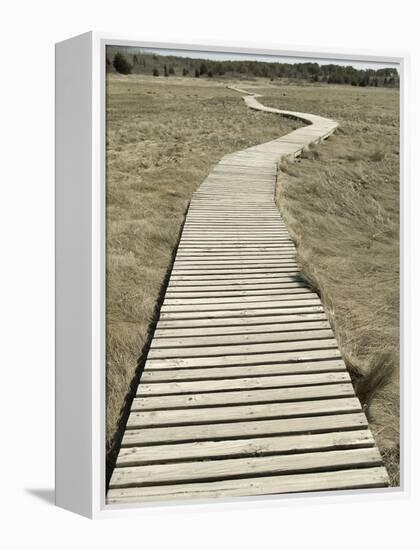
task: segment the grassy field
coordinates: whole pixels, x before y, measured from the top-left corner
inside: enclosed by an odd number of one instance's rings
[[[264,94],[260,101],[266,105],[330,116],[340,122],[340,130],[321,147],[308,151],[299,162],[283,164],[279,173],[277,201],[298,247],[299,258],[306,278],[320,293],[332,322],[347,364],[353,376],[358,394],[366,408],[374,435],[384,456],[394,484],[398,483],[399,404],[398,367],[398,237],[399,225],[398,90],[337,86],[277,86],[262,80],[257,83],[242,82],[239,86]],[[161,78],[110,75],[108,79],[107,138],[107,436],[110,464],[132,390],[135,386],[138,360],[145,355],[150,330],[156,318],[156,311],[191,194],[218,160],[226,153],[275,138],[297,127],[297,122],[247,109],[239,94],[226,89],[226,83],[215,79]]]
[[[224,154],[266,141],[287,133],[298,126],[297,122],[247,110],[238,94],[227,89],[225,83],[210,79],[162,78],[109,75],[107,91],[107,406],[107,443],[109,460],[111,464],[119,434],[118,429],[123,423],[131,393],[135,386],[138,360],[145,355],[150,330],[156,318],[156,308],[178,239],[187,206],[193,192]]]

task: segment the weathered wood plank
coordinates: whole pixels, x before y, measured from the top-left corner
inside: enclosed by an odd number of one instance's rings
[[[248,390],[225,391],[211,392],[206,389],[203,393],[150,396],[146,394],[134,399],[131,407],[131,411],[161,410],[181,408],[232,405],[258,403],[276,403],[340,397],[354,397],[354,390],[350,380],[345,384],[326,384],[319,386],[311,386],[283,388]],[[165,393],[164,387],[161,393]]]
[[[302,286],[307,287],[299,275],[288,274],[284,275],[275,275],[271,277],[262,278],[257,276],[253,278],[223,278],[223,280],[210,280],[206,281],[193,279],[189,280],[185,277],[177,278],[172,277],[168,285],[169,292],[176,291],[183,291],[185,287],[188,291],[196,289],[198,291],[207,290],[228,289],[236,288],[240,289],[267,288],[287,288],[290,286]]]
[[[289,237],[274,241],[270,238],[264,241],[252,242],[248,242],[248,238],[244,238],[234,237],[233,240],[225,235],[216,242],[201,241],[198,237],[193,240],[181,240],[179,246],[177,259],[184,259],[187,257],[191,260],[200,259],[201,256],[205,260],[216,258],[223,260],[234,257],[247,258],[255,258],[259,256],[269,259],[275,257],[293,257],[296,253],[296,249]],[[277,234],[272,238],[278,238]]]
[[[324,337],[319,339],[284,341],[280,341],[261,343],[221,345],[186,347],[175,347],[151,348],[148,355],[149,360],[160,358],[177,358],[202,357],[209,358],[214,356],[221,357],[232,355],[258,354],[263,353],[292,351],[323,349],[337,349],[337,343],[335,338],[330,338]]]
[[[275,418],[281,418],[330,414],[337,414],[349,412],[361,412],[360,401],[356,398],[337,398],[333,399],[319,400],[300,402],[226,406],[206,408],[196,408],[192,416],[190,409],[157,411],[131,412],[127,422],[127,428],[156,427],[163,426],[213,423]]]
[[[312,292],[299,289],[296,294],[292,291],[286,292],[279,296],[266,295],[250,296],[228,297],[223,296],[199,298],[195,299],[171,297],[166,296],[163,305],[166,308],[176,306],[187,306],[192,305],[200,309],[202,305],[207,306],[214,304],[226,304],[226,307],[239,308],[239,304],[260,304],[267,301],[269,305],[273,306],[281,302],[282,307],[288,304],[294,305],[296,304],[301,305],[302,301],[307,305],[320,303],[318,295]]]
[[[254,307],[247,303],[246,310],[242,304],[240,309],[231,308],[227,309],[220,307],[217,309],[194,310],[180,311],[161,311],[160,320],[174,320],[181,319],[185,320],[192,319],[216,319],[221,320],[222,318],[270,316],[278,315],[279,316],[290,316],[294,314],[298,315],[325,312],[319,301],[315,301],[315,305],[296,305],[294,306],[282,304],[271,304],[270,307]]]
[[[297,285],[284,288],[259,288],[247,290],[237,290],[226,287],[222,290],[206,290],[199,292],[192,290],[188,290],[184,292],[180,289],[173,290],[173,287],[167,289],[165,300],[169,303],[173,299],[186,299],[194,303],[196,298],[227,298],[253,296],[269,296],[273,299],[278,299],[275,297],[282,295],[289,295],[293,297],[297,294],[309,294],[312,292],[307,288]],[[190,289],[193,287],[186,287]]]
[[[372,447],[375,443],[369,429],[349,431],[288,436],[265,437],[245,439],[216,441],[207,441],[191,443],[180,443],[142,447],[128,447],[122,448],[118,456],[117,467],[156,463],[165,463],[171,461],[183,461],[183,460],[249,456],[261,456],[280,453],[286,453],[314,451],[321,451],[367,447]]]
[[[299,271],[295,270],[286,272],[284,270],[276,273],[266,272],[268,273],[241,274],[243,273],[216,275],[209,275],[205,276],[201,275],[178,275],[172,271],[171,280],[171,285],[182,284],[194,285],[227,284],[235,284],[235,281],[239,281],[243,284],[246,283],[250,283],[254,284],[258,282],[287,281],[292,281],[301,280]]]
[[[149,370],[144,371],[141,379],[142,383],[165,381],[210,380],[219,379],[262,377],[273,375],[298,374],[303,374],[347,371],[344,362],[340,359],[334,360],[327,360],[290,363],[244,366],[237,367],[227,366],[219,368],[218,367],[183,369]]]
[[[258,270],[271,270],[278,271],[296,268],[297,263],[292,258],[284,261],[278,260],[271,262],[257,262],[236,260],[238,261],[228,263],[216,262],[205,264],[207,263],[191,262],[175,262],[173,268],[174,271],[200,272],[202,273],[218,271],[223,272],[235,272],[236,270],[240,270],[239,272]]]
[[[389,484],[388,477],[383,467],[371,467],[373,468],[353,469],[336,471],[250,478],[204,483],[196,483],[169,485],[164,485],[152,487],[117,489],[113,489],[108,492],[108,504],[126,504],[132,502],[142,502],[161,501],[177,499],[203,499],[277,494],[336,490],[385,487]]]
[[[154,395],[209,392],[238,389],[254,389],[273,388],[292,387],[350,382],[350,378],[347,371],[341,372],[332,372],[312,374],[281,375],[277,376],[260,376],[241,378],[234,378],[186,382],[155,383],[151,384],[143,383],[138,386],[137,395],[143,396]]]
[[[322,416],[260,420],[256,419],[251,421],[225,422],[210,424],[146,428],[136,429],[127,429],[124,435],[122,443],[123,447],[180,442],[192,442],[208,440],[217,441],[234,438],[259,437],[269,435],[277,435],[306,433],[320,433],[341,430],[345,431],[355,429],[367,428],[366,416],[361,412],[356,413],[336,414]]]
[[[334,348],[326,349],[314,349],[297,351],[270,353],[247,354],[241,355],[230,355],[210,357],[167,358],[148,358],[146,365],[146,369],[166,369],[183,368],[206,367],[214,366],[215,367],[228,366],[253,365],[257,366],[262,364],[295,362],[337,358],[341,357],[339,350]]]
[[[253,365],[258,366],[273,363],[297,363],[303,361],[311,361],[327,359],[340,358],[341,354],[335,344],[325,348],[321,344],[308,349],[271,352],[272,353],[264,352],[249,354],[229,354],[212,356],[194,357],[166,357],[162,358],[154,357],[149,357],[146,363],[148,369],[165,369],[205,367],[217,367],[230,366]]]
[[[234,335],[212,336],[208,335],[204,336],[196,336],[180,338],[160,338],[157,334],[150,345],[154,349],[197,346],[203,347],[213,345],[235,344],[235,345],[251,343],[288,342],[295,340],[299,341],[326,338],[333,339],[333,333],[331,329],[319,330],[299,330],[292,332],[266,332],[254,334],[240,334]]]
[[[253,325],[210,327],[176,328],[172,329],[168,328],[157,328],[155,331],[155,339],[159,339],[159,344],[164,339],[171,338],[178,339],[186,337],[193,337],[197,338],[219,336],[257,334],[263,334],[267,335],[271,333],[276,333],[280,335],[283,332],[305,332],[315,330],[330,330],[330,325],[328,321],[302,321],[304,322],[288,323],[257,324]]]
[[[227,275],[231,275],[231,278],[235,278],[239,275],[246,275],[248,279],[250,275],[256,275],[256,274],[267,277],[268,275],[283,274],[297,274],[299,273],[296,267],[292,266],[285,266],[281,267],[234,267],[223,269],[212,269],[208,268],[202,269],[189,269],[185,268],[173,269],[173,276],[187,275],[191,278],[205,279],[214,278],[222,279]]]
[[[192,319],[184,319],[180,320],[174,319],[165,319],[161,317],[157,326],[159,329],[164,328],[169,328],[212,327],[216,327],[221,326],[225,327],[257,325],[261,326],[265,324],[280,323],[310,322],[322,320],[326,320],[326,316],[323,311],[311,312],[284,314],[277,312],[273,315],[259,315],[255,312],[254,315],[231,317],[221,317],[223,318],[212,317]]]
[[[298,453],[289,455],[268,456],[217,460],[209,461],[201,461],[173,464],[134,466],[115,469],[110,484],[110,488],[135,486],[188,481],[231,479],[244,476],[267,475],[294,473],[301,471],[307,473],[315,471],[346,469],[354,467],[372,467],[381,465],[381,458],[377,448],[361,448],[335,451]]]
[[[234,254],[225,257],[221,256],[208,255],[203,257],[187,257],[180,255],[177,259],[174,264],[177,268],[194,266],[197,267],[209,267],[213,268],[220,267],[224,268],[232,266],[253,266],[256,264],[263,266],[282,266],[292,264],[296,265],[294,252],[287,254],[267,254],[259,256],[255,255],[252,257],[248,255]]]

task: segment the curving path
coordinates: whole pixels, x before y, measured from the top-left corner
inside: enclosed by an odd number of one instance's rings
[[[299,119],[309,124],[277,139],[224,156],[193,195],[157,326],[129,419],[107,497],[108,503],[238,496],[388,486],[388,478],[339,350],[319,297],[308,288],[300,277],[295,258],[295,248],[274,201],[278,162],[285,156],[299,155],[304,148],[328,137],[338,126],[335,121],[314,115],[270,108],[260,104],[255,96],[234,87],[243,94],[247,107]]]

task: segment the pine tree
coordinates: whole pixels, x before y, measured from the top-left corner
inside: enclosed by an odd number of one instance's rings
[[[200,67],[199,71],[200,75],[206,74],[208,69],[207,70],[207,66],[203,61],[200,65]]]
[[[121,53],[117,52],[114,57],[113,64],[115,70],[121,74],[128,75],[126,74],[131,74],[132,70],[132,66],[127,60]]]

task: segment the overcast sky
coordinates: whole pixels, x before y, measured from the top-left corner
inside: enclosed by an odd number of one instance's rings
[[[398,64],[378,62],[346,61],[330,58],[326,59],[318,58],[292,57],[281,57],[269,55],[238,54],[232,53],[223,53],[200,51],[174,50],[142,48],[132,48],[137,50],[141,50],[148,53],[153,53],[163,55],[171,55],[183,57],[200,58],[219,60],[251,60],[272,62],[285,63],[293,63],[316,62],[320,64],[334,64],[346,66],[350,65],[358,69],[378,69],[388,67],[393,67],[398,69]]]

